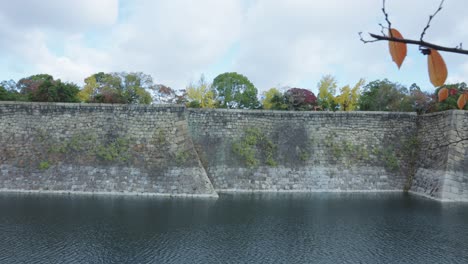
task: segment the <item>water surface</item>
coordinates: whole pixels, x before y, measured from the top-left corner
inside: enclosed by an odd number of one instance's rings
[[[444,204],[405,194],[261,194],[223,195],[218,200],[202,199],[177,199],[138,197],[80,196],[0,194],[0,263],[464,263],[468,263],[468,204]]]

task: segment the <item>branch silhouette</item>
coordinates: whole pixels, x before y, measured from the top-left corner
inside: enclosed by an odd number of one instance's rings
[[[462,43],[455,47],[449,47],[436,44],[424,41],[424,37],[427,31],[430,27],[432,21],[435,16],[443,9],[443,5],[445,0],[442,0],[438,8],[435,13],[429,16],[429,20],[422,32],[419,40],[416,40],[404,38],[396,38],[392,35],[390,30],[390,36],[386,35],[382,29],[382,35],[372,33],[368,33],[372,39],[368,40],[365,40],[362,35],[362,32],[359,32],[360,40],[364,43],[371,43],[381,41],[388,41],[404,43],[414,45],[418,45],[422,53],[426,55],[428,54],[427,49],[433,49],[453,53],[468,55],[468,50],[462,49]],[[383,0],[383,5],[382,10],[389,29],[391,28],[391,22],[389,19],[385,4],[387,1]],[[379,25],[384,28],[381,24]]]

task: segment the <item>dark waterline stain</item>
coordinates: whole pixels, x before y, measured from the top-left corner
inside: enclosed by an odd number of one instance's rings
[[[446,204],[404,194],[349,194],[254,194],[222,195],[218,200],[206,199],[178,199],[143,197],[107,197],[11,194],[0,194],[0,263],[468,263],[468,204]]]

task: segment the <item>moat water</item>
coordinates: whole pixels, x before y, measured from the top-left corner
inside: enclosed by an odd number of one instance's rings
[[[257,194],[222,195],[218,200],[202,199],[173,199],[146,197],[75,196],[8,194],[0,194],[0,263],[264,263],[464,263],[468,263],[468,204],[444,204],[418,197],[402,194]]]

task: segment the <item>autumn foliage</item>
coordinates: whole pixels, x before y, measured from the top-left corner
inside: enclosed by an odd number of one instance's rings
[[[444,60],[440,53],[435,49],[428,49],[423,51],[423,53],[428,56],[428,71],[431,83],[436,87],[444,86],[448,75],[448,71]],[[400,68],[407,54],[407,47],[406,43],[404,43],[393,41],[389,41],[389,51],[393,61],[397,64],[398,68]],[[468,99],[468,93],[461,93],[458,98],[457,105],[459,109],[463,109],[467,103]],[[446,88],[441,88],[438,93],[438,101],[442,102],[448,98],[450,91]],[[389,31],[390,36],[400,39],[404,39],[400,32],[397,30],[392,28]],[[455,95],[452,91],[451,95]]]
[[[436,87],[444,85],[447,78],[448,74],[447,68],[445,62],[440,54],[437,50],[433,49],[428,49],[422,52],[428,56],[428,70],[430,79],[432,84]],[[389,50],[393,61],[397,64],[399,69],[407,55],[407,44],[405,43],[393,41],[389,41]],[[404,39],[401,33],[393,28],[389,30],[390,36],[400,39]]]
[[[303,108],[307,108],[310,107],[316,103],[317,99],[314,93],[309,90],[300,88],[290,88],[285,94],[285,96],[293,107],[295,109]]]
[[[367,43],[379,41],[388,41],[389,45],[389,51],[393,61],[397,64],[398,68],[400,69],[407,55],[407,44],[418,45],[422,54],[427,56],[428,70],[430,81],[436,87],[440,87],[444,86],[448,75],[448,71],[444,60],[439,51],[451,52],[468,55],[468,50],[463,50],[461,44],[455,48],[447,47],[430,43],[424,40],[424,37],[427,31],[430,28],[432,19],[443,9],[444,0],[442,0],[434,14],[430,15],[427,25],[423,29],[419,40],[409,39],[404,38],[400,31],[392,27],[392,23],[389,19],[389,15],[386,10],[385,4],[385,0],[383,2],[382,12],[388,25],[388,28],[379,23],[382,29],[382,35],[369,33],[373,40],[365,40],[362,36],[362,32],[359,33],[362,42]],[[458,94],[457,105],[459,109],[463,109],[467,103],[467,97],[466,93]],[[437,93],[439,103],[449,98],[449,90],[442,89]],[[384,29],[388,29],[388,35],[384,34]]]
[[[433,85],[437,87],[440,86],[444,85],[447,78],[448,72],[444,61],[442,57],[438,51],[434,49],[430,49],[429,51],[428,58],[428,67],[430,79]]]
[[[389,44],[389,50],[393,60],[397,65],[399,69],[401,66],[407,54],[407,47],[405,43],[396,42],[390,41]],[[393,28],[389,30],[390,37],[391,36],[398,38],[403,39],[403,37],[399,31]]]
[[[437,92],[438,100],[438,111],[453,109],[468,109],[468,87],[463,83],[461,84],[445,85],[439,88]]]

